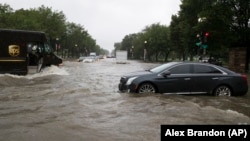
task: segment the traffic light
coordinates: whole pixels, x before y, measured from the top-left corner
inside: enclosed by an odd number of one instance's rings
[[[205,35],[205,37],[208,37],[209,36],[209,32],[206,32]]]
[[[205,32],[204,37],[204,43],[207,43],[207,40],[209,36],[209,32]]]

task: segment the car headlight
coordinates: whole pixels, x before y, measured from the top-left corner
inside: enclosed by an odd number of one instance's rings
[[[126,83],[126,85],[130,85],[132,82],[132,81],[136,79],[138,77],[132,77],[128,79]]]

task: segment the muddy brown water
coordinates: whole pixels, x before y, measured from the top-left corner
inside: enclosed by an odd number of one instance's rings
[[[110,59],[103,59],[97,62],[91,63],[85,63],[73,61],[65,61],[63,66],[59,68],[54,66],[48,67],[38,74],[30,74],[26,76],[19,76],[4,74],[0,74],[0,141],[94,141],[156,141],[160,141],[160,126],[164,124],[250,124],[250,98],[249,94],[241,97],[225,97],[203,96],[170,95],[158,94],[146,94],[142,95],[125,93],[118,92],[118,84],[121,76],[128,72],[151,68],[160,64],[153,64],[134,61],[130,61],[126,64],[116,64],[115,59]]]

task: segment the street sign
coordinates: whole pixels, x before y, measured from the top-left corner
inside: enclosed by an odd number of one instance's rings
[[[202,43],[203,42],[198,42],[197,41],[196,46],[200,46]]]
[[[204,49],[208,48],[208,45],[207,45],[204,44],[200,46]]]

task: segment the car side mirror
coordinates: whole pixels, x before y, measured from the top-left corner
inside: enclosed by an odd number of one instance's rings
[[[163,77],[166,77],[170,75],[171,74],[170,71],[166,71],[161,74]]]

